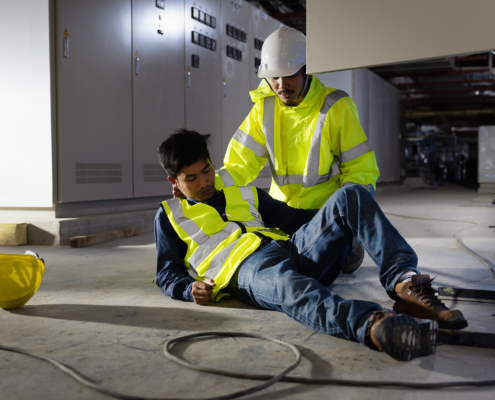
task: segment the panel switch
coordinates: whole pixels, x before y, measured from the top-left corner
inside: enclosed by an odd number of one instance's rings
[[[192,66],[195,68],[199,68],[199,56],[194,54],[192,54]]]

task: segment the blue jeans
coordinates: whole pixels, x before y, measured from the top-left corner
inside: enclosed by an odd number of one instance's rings
[[[380,305],[372,302],[356,300],[345,300],[337,294],[333,294],[329,286],[338,276],[350,251],[353,237],[361,244],[379,268],[379,280],[389,295],[394,299],[395,293],[394,288],[400,276],[406,271],[412,271],[419,274],[416,254],[385,216],[369,192],[358,184],[344,187],[335,192],[310,222],[303,226],[286,242],[281,241],[273,242],[245,259],[238,273],[236,297],[248,303],[266,309],[281,311],[313,330],[341,337],[364,344],[364,340],[367,320],[375,311],[383,309]]]

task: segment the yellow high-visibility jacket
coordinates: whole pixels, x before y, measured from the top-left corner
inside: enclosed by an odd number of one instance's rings
[[[301,209],[310,209],[321,208],[329,197],[342,186],[353,184],[363,185],[374,194],[379,173],[374,153],[359,121],[357,108],[346,92],[326,87],[313,75],[309,91],[303,101],[296,107],[286,106],[272,91],[264,80],[257,90],[250,92],[254,105],[250,113],[231,139],[224,160],[224,167],[216,171],[216,189],[231,186],[245,186],[254,180],[268,161],[271,169],[272,179],[270,194],[274,198],[285,202],[290,206]]]
[[[199,203],[192,205],[185,199],[172,198],[162,203],[163,208],[172,226],[182,241],[187,244],[187,251],[184,262],[190,276],[197,280],[214,279],[216,284],[212,291],[211,300],[218,301],[229,294],[222,290],[229,284],[230,280],[242,261],[259,247],[263,236],[276,240],[288,240],[289,236],[277,229],[266,228],[258,209],[258,193],[256,187],[230,187],[223,189],[226,201],[225,215],[220,215],[216,209],[204,203]]]

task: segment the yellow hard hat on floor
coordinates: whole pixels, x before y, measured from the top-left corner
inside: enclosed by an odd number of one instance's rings
[[[25,255],[11,254],[0,254],[0,308],[9,309],[22,307],[35,294],[39,287],[45,270],[44,261],[36,254],[28,251]]]

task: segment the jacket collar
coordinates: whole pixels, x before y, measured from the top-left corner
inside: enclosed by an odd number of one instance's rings
[[[293,107],[285,106],[279,98],[279,105],[286,108],[291,109],[297,109],[297,110],[306,108],[314,106],[315,97],[318,98],[317,94],[324,86],[321,82],[317,77],[313,75],[308,93],[302,102],[297,106]],[[277,97],[268,84],[264,78],[257,89],[249,92],[252,100],[255,103],[262,99],[266,97],[273,96]]]

